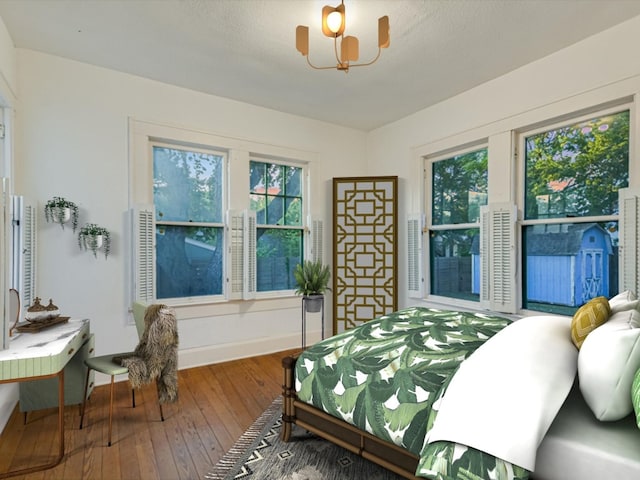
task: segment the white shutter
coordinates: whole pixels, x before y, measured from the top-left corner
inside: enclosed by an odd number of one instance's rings
[[[239,211],[227,211],[227,237],[228,253],[227,257],[228,273],[228,284],[226,295],[228,300],[249,299],[255,298],[257,289],[257,267],[256,250],[257,246],[256,219],[255,212],[249,210]]]
[[[483,306],[488,306],[491,310],[508,313],[515,313],[517,307],[516,296],[516,208],[513,204],[491,204],[481,209],[481,287],[480,298]]]
[[[243,237],[244,242],[243,257],[243,299],[252,299],[256,297],[257,285],[257,242],[256,219],[256,211],[246,210],[243,213],[244,222]]]
[[[490,211],[488,206],[482,206],[480,209],[480,235],[479,244],[480,266],[480,305],[487,309],[491,308],[490,295],[491,290],[490,285],[490,247]]]
[[[230,300],[236,300],[241,299],[243,294],[244,264],[243,246],[244,238],[244,217],[241,211],[228,211],[227,214],[227,268],[227,282],[226,297]]]
[[[631,290],[636,294],[640,293],[640,263],[638,260],[640,252],[640,243],[638,237],[640,233],[640,190],[636,189],[625,188],[619,190],[619,206],[620,210],[619,221],[619,291]]]
[[[11,286],[19,292],[23,309],[32,304],[35,296],[35,287],[36,229],[36,216],[35,208],[27,204],[23,196],[11,196],[12,224],[12,267]]]
[[[311,257],[312,262],[318,261],[324,264],[323,239],[324,234],[323,229],[323,222],[322,220],[310,217],[309,222],[310,227]]]
[[[154,303],[156,295],[155,288],[155,269],[156,265],[155,250],[155,214],[153,206],[138,206],[132,210],[133,219],[134,263],[134,301],[137,301],[148,304]]]
[[[407,277],[408,294],[410,298],[414,298],[423,299],[422,259],[422,230],[423,224],[422,219],[422,215],[418,214],[411,214],[407,216]]]
[[[7,188],[8,182],[6,178],[0,178],[0,260],[3,265],[8,265],[9,255],[7,248],[8,242],[6,228],[9,216],[8,211],[9,207],[8,203],[9,199]],[[6,275],[0,273],[0,312],[4,319],[8,319],[10,315],[8,297],[9,290],[6,286],[5,281]],[[1,322],[0,335],[0,350],[9,348],[9,322],[5,321]]]

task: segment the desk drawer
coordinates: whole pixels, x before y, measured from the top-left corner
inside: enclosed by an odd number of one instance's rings
[[[65,405],[81,404],[83,400],[84,384],[86,376],[86,367],[83,360],[94,355],[95,340],[94,335],[89,333],[87,328],[86,335],[82,334],[78,335],[65,351],[63,355],[68,355],[72,358],[66,362],[65,371]],[[25,412],[58,406],[58,380],[56,376],[55,378],[24,382],[20,382],[20,411]],[[93,371],[90,378],[89,395],[93,389]]]

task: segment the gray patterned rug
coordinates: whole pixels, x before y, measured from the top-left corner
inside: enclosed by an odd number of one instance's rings
[[[287,443],[280,441],[282,398],[277,398],[274,402],[241,437],[210,472],[204,477],[208,480],[344,480],[348,479],[385,480],[398,480],[402,478],[346,450],[294,426],[292,440]]]

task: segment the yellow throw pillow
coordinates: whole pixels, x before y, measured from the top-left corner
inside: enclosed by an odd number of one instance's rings
[[[579,350],[588,334],[607,321],[611,312],[610,306],[607,298],[603,296],[592,299],[577,310],[572,319],[571,326],[571,333],[572,341]]]

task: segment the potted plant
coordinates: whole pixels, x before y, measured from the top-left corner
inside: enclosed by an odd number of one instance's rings
[[[105,256],[105,260],[110,252],[110,234],[108,230],[95,224],[85,224],[80,230],[78,236],[78,244],[81,249],[93,251],[94,257],[97,257],[97,251],[101,248],[103,249]]]
[[[328,265],[324,265],[319,261],[307,261],[297,264],[293,272],[297,287],[294,293],[301,294],[305,298],[306,310],[309,312],[320,312],[325,291],[330,290],[328,286],[330,275],[330,270]]]
[[[76,231],[78,222],[78,208],[75,203],[62,197],[55,196],[45,204],[45,218],[47,222],[52,222],[59,223],[64,230],[64,224],[71,220],[72,224],[72,228],[74,232]]]

